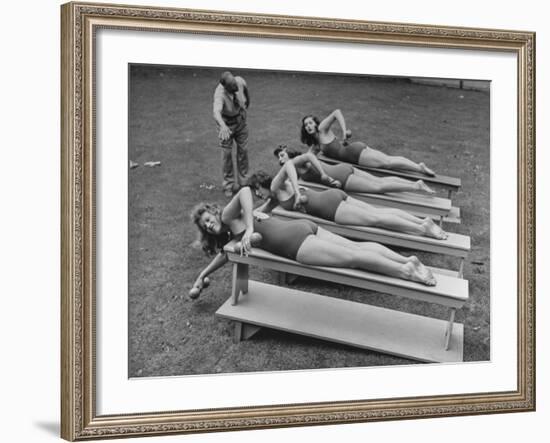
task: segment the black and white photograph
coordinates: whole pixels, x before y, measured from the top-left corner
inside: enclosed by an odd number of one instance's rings
[[[473,79],[448,79],[243,69],[230,66],[214,67],[129,64],[128,80],[128,374],[130,378],[407,365],[422,363],[453,364],[491,360],[490,239],[490,82]]]
[[[34,0],[5,3],[3,93],[2,242],[3,309],[2,330],[2,442],[114,441],[204,443],[240,443],[405,441],[409,443],[542,442],[550,415],[550,354],[549,296],[550,210],[545,190],[550,188],[549,107],[550,33],[545,3],[526,0],[510,8],[497,1],[444,4],[435,0],[378,2],[285,0],[133,0],[129,2]]]

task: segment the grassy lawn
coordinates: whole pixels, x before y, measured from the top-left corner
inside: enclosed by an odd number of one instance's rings
[[[409,364],[413,361],[281,332],[264,329],[250,340],[233,344],[231,323],[214,317],[215,312],[230,295],[231,270],[228,265],[212,276],[212,284],[193,302],[186,296],[198,272],[210,261],[196,245],[197,234],[189,219],[190,208],[202,201],[215,202],[223,206],[226,202],[221,189],[221,166],[216,127],[212,118],[212,95],[222,69],[135,67],[131,69],[129,123],[129,158],[141,165],[129,172],[129,371],[131,377]],[[354,138],[386,152],[422,161],[441,174],[460,177],[464,186],[452,201],[462,209],[462,224],[446,224],[446,230],[471,236],[472,250],[464,268],[464,277],[469,280],[470,300],[457,314],[457,321],[465,325],[464,344],[464,361],[481,361],[490,359],[489,154],[489,93],[413,84],[401,79],[246,71],[239,71],[249,85],[252,101],[248,119],[250,129],[249,150],[251,170],[262,169],[273,174],[279,169],[272,151],[279,143],[299,147],[299,121],[304,114],[313,113],[322,117],[338,107],[342,110]],[[300,278],[293,284],[294,288],[443,319],[447,318],[447,310],[438,306],[304,278]],[[426,264],[457,270],[458,259],[418,253]],[[275,272],[251,268],[251,278],[276,283]],[[146,161],[161,161],[158,167],[142,166]]]

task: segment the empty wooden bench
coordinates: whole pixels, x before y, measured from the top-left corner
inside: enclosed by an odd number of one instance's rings
[[[239,340],[250,336],[261,327],[268,327],[427,362],[457,362],[463,360],[463,324],[454,323],[455,312],[468,300],[468,282],[457,277],[456,273],[434,269],[438,283],[433,287],[369,272],[350,269],[308,266],[272,254],[254,247],[248,256],[241,256],[236,250],[234,241],[224,247],[229,259],[233,266],[232,296],[215,312],[218,316],[235,321],[235,338]],[[450,314],[448,321],[392,310],[249,280],[249,265],[313,278],[442,305],[449,308]]]
[[[453,192],[457,192],[461,187],[461,179],[437,174],[434,176],[430,176],[410,171],[396,170],[392,170],[380,168],[376,168],[358,165],[341,161],[319,154],[318,158],[324,162],[331,164],[336,164],[340,163],[349,165],[368,172],[378,176],[386,176],[390,175],[415,180],[420,179],[430,185],[435,185],[448,191],[448,198],[451,199]]]
[[[387,245],[400,247],[452,256],[460,258],[458,276],[462,277],[463,273],[464,261],[471,249],[470,240],[469,236],[451,233],[448,233],[448,238],[444,240],[440,240],[423,236],[408,234],[374,227],[341,225],[334,222],[309,215],[301,212],[293,211],[288,211],[279,206],[273,209],[272,214],[277,217],[289,220],[296,219],[307,219],[332,232],[350,238],[365,241],[372,241]]]
[[[437,197],[429,195],[422,195],[410,192],[402,192],[378,194],[372,193],[366,193],[346,192],[349,196],[365,202],[371,204],[382,207],[390,207],[404,210],[418,216],[429,217],[438,219],[441,225],[443,221],[454,213],[456,214],[449,199]],[[318,190],[330,189],[325,185],[312,182],[308,182],[300,180],[299,184],[307,188]]]

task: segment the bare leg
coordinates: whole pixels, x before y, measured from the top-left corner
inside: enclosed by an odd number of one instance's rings
[[[376,209],[370,210],[365,210],[346,201],[343,201],[339,206],[335,214],[335,222],[344,225],[367,226],[378,227],[395,231],[409,233],[417,235],[426,235],[427,233],[421,223],[416,223],[412,222],[393,214],[386,213],[382,213]]]
[[[426,231],[426,235],[434,238],[444,240],[448,238],[449,234],[442,229],[441,227],[434,223],[432,219],[427,217],[423,221],[423,227]]]
[[[431,285],[435,285],[436,281],[431,271],[424,265],[420,261],[417,257],[413,255],[408,257],[399,254],[387,247],[375,242],[367,242],[353,241],[324,229],[319,227],[317,236],[322,239],[328,241],[348,247],[352,249],[373,252],[377,253],[388,259],[406,266],[407,269],[414,269],[414,272],[422,276],[422,278],[432,283],[425,283]]]
[[[435,279],[429,270],[424,267],[415,257],[404,263],[388,258],[379,251],[374,249],[351,247],[340,243],[322,238],[318,235],[311,235],[307,237],[298,250],[297,258],[298,262],[310,265],[352,268],[375,272],[402,279],[414,281],[431,286],[436,284]]]
[[[382,177],[376,176],[360,169],[354,168],[354,174],[369,180],[377,181],[385,185],[392,184],[398,186],[400,185],[405,186],[414,186],[413,193],[414,191],[418,192],[435,193],[432,189],[427,186],[422,180],[418,180],[415,182],[402,178],[393,176],[388,176]]]
[[[412,186],[414,189],[408,189],[414,192],[424,192],[428,194],[435,194],[435,191],[428,186],[423,180],[418,180],[413,182],[404,178],[391,176],[383,177],[379,177],[375,175],[370,174],[366,171],[360,169],[354,168],[353,173],[355,175],[357,175],[366,179],[372,180],[385,186],[391,184],[397,186],[404,186],[408,187]]]
[[[364,211],[383,214],[391,214],[407,220],[414,223],[419,224],[423,222],[422,218],[415,216],[406,211],[396,208],[382,207],[378,207],[352,197],[348,197],[345,201],[348,203],[358,207]]]
[[[397,262],[403,264],[410,262],[413,257],[406,257],[397,253],[389,248],[375,242],[371,242],[355,241],[351,240],[322,228],[318,228],[318,237],[324,240],[345,246],[352,249],[369,251],[378,253],[389,259]]]
[[[338,207],[335,217],[335,222],[344,225],[369,226],[379,227],[396,231],[421,235],[441,240],[447,239],[449,235],[429,218],[422,219],[402,210],[394,208],[378,208],[354,198],[349,197]]]
[[[430,188],[421,180],[413,182],[393,177],[386,177],[382,178],[378,177],[367,177],[360,173],[354,172],[346,181],[344,189],[349,192],[381,193],[394,192],[420,192],[432,194],[436,192]]]
[[[406,157],[398,156],[391,156],[373,148],[369,148],[362,151],[359,160],[359,165],[387,169],[395,169],[406,170],[421,173],[432,176],[436,174],[423,163],[416,163]]]

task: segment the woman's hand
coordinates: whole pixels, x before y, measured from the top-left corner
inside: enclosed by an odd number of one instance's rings
[[[249,253],[251,249],[251,237],[253,233],[252,229],[247,229],[243,235],[243,236],[240,242],[240,255],[243,256],[247,256]]]
[[[342,188],[342,184],[339,180],[334,179],[325,173],[324,172],[321,176],[321,183],[322,183],[330,187],[340,189]]]
[[[301,211],[306,203],[307,203],[307,196],[303,195],[298,192],[297,192],[294,197],[294,201],[293,208],[295,211]]]
[[[300,193],[295,193],[294,196],[293,210],[298,211],[300,210],[302,206],[301,197]]]
[[[198,298],[200,294],[202,289],[208,287],[210,283],[210,279],[207,277],[201,278],[203,277],[199,276],[193,285],[189,293],[189,298],[194,299]]]
[[[350,139],[352,135],[351,130],[348,129],[343,132],[343,136],[342,145],[344,146],[348,146],[349,142],[349,138]]]

